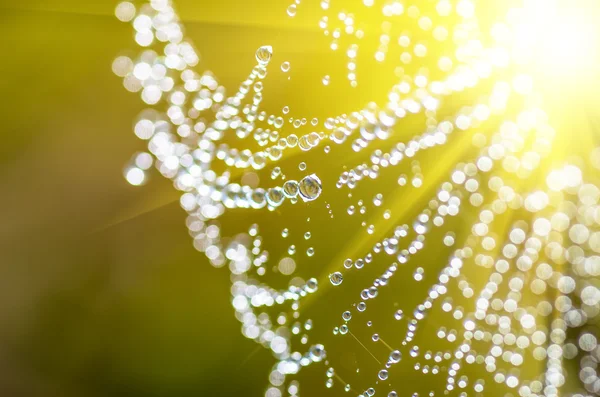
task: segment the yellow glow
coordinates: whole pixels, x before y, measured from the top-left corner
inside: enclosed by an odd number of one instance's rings
[[[521,9],[515,10],[509,14],[509,23],[513,23],[514,35],[514,50],[518,59],[530,64],[538,71],[543,70],[544,74],[559,75],[573,75],[591,70],[596,63],[598,44],[599,30],[594,20],[600,6],[594,2],[588,1],[529,0],[525,0]]]

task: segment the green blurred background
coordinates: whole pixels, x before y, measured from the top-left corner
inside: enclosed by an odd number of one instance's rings
[[[141,189],[128,185],[121,174],[125,163],[144,146],[132,133],[132,122],[143,106],[138,96],[124,91],[121,80],[111,73],[111,61],[125,49],[135,49],[130,25],[119,22],[114,16],[116,2],[110,1],[49,1],[3,2],[0,6],[0,39],[4,51],[0,63],[3,120],[0,176],[0,265],[0,396],[145,396],[262,395],[266,382],[266,370],[273,362],[267,351],[242,337],[230,303],[228,272],[210,267],[202,254],[194,250],[185,226],[185,212],[179,207],[177,192],[160,177]],[[219,78],[231,87],[250,70],[228,65],[245,50],[238,45],[238,35],[271,36],[271,30],[245,24],[241,18],[249,13],[230,12],[232,4],[214,2],[210,5],[188,0],[178,4],[197,39],[208,35],[211,40],[199,40],[203,57],[222,60]],[[246,64],[253,64],[253,49]]]

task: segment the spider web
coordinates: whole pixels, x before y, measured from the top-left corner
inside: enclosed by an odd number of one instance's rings
[[[511,45],[482,31],[473,2],[386,3],[381,12],[389,23],[383,25],[373,52],[378,62],[400,58],[401,69],[393,69],[394,82],[382,104],[368,103],[364,108],[318,119],[288,117],[285,111],[268,113],[260,108],[269,86],[268,72],[273,68],[274,49],[266,45],[256,50],[256,65],[231,96],[212,73],[196,71],[200,59],[169,0],[141,4],[120,3],[116,16],[133,24],[137,44],[147,48],[136,58],[118,57],[112,67],[129,91],[140,92],[142,100],[150,106],[136,121],[133,132],[148,143],[148,151],[136,154],[124,175],[135,186],[147,182],[147,171],[154,167],[182,192],[181,205],[188,213],[187,224],[195,247],[215,266],[228,268],[231,274],[232,305],[243,335],[272,351],[276,361],[268,376],[266,396],[343,394],[362,395],[517,394],[521,396],[599,394],[597,317],[599,309],[600,219],[598,179],[593,172],[597,150],[574,163],[557,165],[551,154],[555,133],[532,87],[532,77],[512,69]],[[371,48],[362,44],[357,13],[341,11],[336,18],[320,18],[319,26],[332,37],[331,48],[347,47],[349,86],[361,85],[359,55]],[[327,86],[335,73],[322,80]],[[300,12],[300,3],[288,15]]]

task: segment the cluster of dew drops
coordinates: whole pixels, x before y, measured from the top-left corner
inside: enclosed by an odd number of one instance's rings
[[[393,319],[408,323],[400,347],[389,346],[377,332],[366,343],[382,343],[390,350],[373,386],[357,391],[328,365],[325,386],[341,383],[344,391],[371,397],[390,382],[392,366],[402,361],[404,348],[414,361],[413,369],[420,374],[446,374],[445,393],[458,389],[462,395],[484,392],[486,382],[460,373],[466,364],[481,364],[496,383],[516,392],[520,397],[555,396],[566,381],[565,360],[579,360],[577,375],[587,393],[599,394],[600,380],[596,371],[600,356],[596,329],[588,327],[600,315],[600,190],[596,181],[587,182],[584,166],[571,164],[550,171],[537,191],[525,191],[519,181],[528,181],[550,153],[555,134],[543,110],[532,104],[509,116],[507,103],[514,97],[528,99],[534,95],[531,77],[519,73],[495,82],[489,94],[440,121],[436,113],[444,98],[474,86],[515,61],[510,49],[510,21],[494,24],[492,47],[486,48],[477,39],[479,33],[473,0],[436,0],[435,15],[424,15],[416,4],[388,0],[380,8],[384,18],[406,17],[416,22],[416,28],[431,35],[433,42],[453,41],[455,56],[443,55],[431,61],[446,77],[431,81],[424,67],[414,76],[405,76],[389,91],[388,102],[320,121],[315,118],[283,119],[291,110],[284,105],[279,115],[260,110],[267,67],[273,56],[273,49],[265,44],[255,52],[257,64],[232,97],[210,72],[198,73],[195,69],[200,59],[191,42],[184,38],[183,28],[170,0],[153,0],[138,9],[132,2],[121,2],[115,13],[120,20],[133,23],[136,43],[144,49],[139,58],[117,57],[112,66],[128,91],[137,92],[148,106],[167,105],[142,114],[134,126],[135,135],[148,142],[148,151],[136,154],[124,174],[131,185],[142,185],[153,166],[182,192],[181,205],[188,213],[187,225],[197,247],[216,267],[228,266],[232,274],[232,304],[245,336],[271,350],[278,361],[270,373],[266,397],[297,396],[301,384],[291,378],[306,366],[326,360],[326,348],[321,343],[310,344],[308,334],[301,335],[301,345],[310,345],[304,354],[295,349],[293,336],[313,328],[311,319],[300,321],[299,302],[319,288],[315,278],[279,291],[254,279],[265,274],[269,256],[254,225],[248,233],[223,244],[217,219],[229,208],[276,209],[287,200],[292,203],[317,201],[324,187],[315,172],[290,181],[279,166],[272,167],[271,180],[283,179],[281,186],[261,188],[252,170],[260,170],[282,159],[288,150],[310,151],[326,140],[325,154],[334,146],[349,143],[356,153],[367,149],[374,142],[392,137],[396,123],[413,114],[426,114],[425,131],[384,151],[375,149],[359,163],[345,168],[335,186],[339,189],[354,189],[361,181],[392,172],[397,165],[410,162],[410,173],[396,175],[399,188],[421,189],[424,179],[418,153],[444,145],[458,133],[477,131],[495,115],[506,115],[506,120],[489,136],[480,132],[473,133],[472,143],[479,151],[477,158],[457,163],[410,224],[384,225],[387,234],[376,241],[367,253],[342,260],[328,278],[334,288],[342,286],[346,272],[364,269],[381,253],[390,256],[392,263],[360,293],[353,308],[342,312],[342,324],[332,329],[335,336],[351,335],[352,311],[362,313],[409,260],[425,247],[428,233],[470,208],[479,214],[459,247],[457,232],[446,229],[441,243],[453,252],[424,299],[410,314],[394,307]],[[346,44],[347,80],[356,87],[359,42],[369,35],[357,24],[358,15],[341,10],[334,18],[324,15],[318,22],[333,52]],[[427,41],[413,41],[407,32],[392,38],[391,22],[382,23],[375,60],[385,62],[394,39],[401,48],[400,65],[427,58],[430,53]],[[437,337],[455,344],[455,351],[422,351],[413,342],[421,321],[437,307],[461,325],[457,327],[441,326],[434,331]],[[364,215],[370,205],[384,220],[393,222],[389,198],[379,193],[355,201],[343,212],[350,216]],[[541,377],[526,380],[519,375],[526,353],[547,364]],[[493,233],[493,224],[503,214],[521,209],[530,215],[512,223],[506,236]],[[225,133],[232,131],[240,140],[252,136],[261,149],[255,151],[234,149],[221,142]],[[489,281],[480,289],[465,276],[472,267],[490,269]],[[289,303],[296,322],[288,327],[286,313],[273,319],[263,308]],[[276,267],[281,274],[292,275],[296,268],[294,244]],[[246,170],[241,184],[233,182],[229,171],[217,176],[212,166],[217,160],[228,167]],[[451,290],[474,302],[475,310],[470,312],[450,299]],[[587,160],[597,172],[600,168],[600,149],[593,149]],[[450,28],[437,21],[454,13],[463,21]],[[289,126],[300,131],[305,126],[324,130],[300,135],[283,133]],[[413,278],[417,283],[425,279],[426,266],[414,265]],[[286,8],[288,17],[296,17],[301,5],[298,0]],[[369,236],[378,231],[376,224],[361,222]],[[475,341],[486,342],[490,350],[477,352],[473,347]],[[535,307],[524,303],[525,294],[539,297]],[[289,61],[282,62],[280,72],[289,74],[293,69]],[[329,0],[320,1],[323,11],[331,9]],[[364,7],[376,7],[374,0],[363,0]],[[309,242],[313,234],[307,229],[302,237]],[[330,85],[330,75],[324,75],[321,84]],[[286,239],[291,232],[285,227],[280,236]],[[390,390],[387,397],[399,396],[399,390]],[[298,169],[305,172],[308,166],[301,160]],[[314,248],[307,247],[306,256],[314,256]],[[500,296],[501,287],[510,291]],[[568,329],[578,330],[573,338]],[[517,10],[510,17],[518,21]],[[511,371],[501,369],[507,363]]]

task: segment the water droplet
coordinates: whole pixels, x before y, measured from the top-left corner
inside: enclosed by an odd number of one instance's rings
[[[380,206],[382,203],[383,199],[383,195],[380,193],[374,197],[373,202],[375,206]]]
[[[322,81],[323,85],[327,86],[327,84],[328,86],[330,81],[330,77],[331,76],[327,75],[323,77]]]
[[[390,353],[389,360],[392,363],[397,363],[402,359],[402,355],[400,351],[399,350],[395,350]]]
[[[287,9],[287,13],[290,17],[294,17],[295,16],[297,11],[297,7],[296,4],[291,4]]]
[[[274,188],[269,189],[266,196],[267,202],[270,205],[274,207],[281,205],[285,197],[282,189],[278,187],[274,187]]]
[[[299,186],[297,181],[293,180],[287,180],[283,185],[283,192],[286,197],[291,198],[295,198],[298,194],[299,190]]]
[[[272,172],[271,173],[271,177],[272,179],[276,179],[277,177],[281,175],[281,168],[277,166],[278,167],[273,168]]]
[[[289,71],[290,69],[290,63],[286,61],[284,62],[283,62],[281,66],[281,70],[285,73]]]
[[[336,272],[331,274],[330,274],[329,278],[332,285],[336,286],[340,285],[343,281],[343,276],[341,272]]]
[[[316,344],[318,345],[311,346],[309,350],[309,354],[312,361],[317,362],[321,361],[326,355],[326,353],[324,349],[324,346],[320,344]]]
[[[297,145],[298,141],[298,139],[296,135],[294,134],[292,134],[287,137],[287,145],[291,148],[295,147]]]
[[[270,60],[272,56],[272,52],[273,52],[272,46],[261,46],[256,52],[255,56],[258,63],[262,65],[266,65]]]
[[[379,379],[384,380],[386,380],[388,377],[388,371],[384,369],[383,369],[379,371],[378,375]]]
[[[319,197],[321,193],[322,189],[321,182],[319,178],[314,174],[312,174],[305,177],[300,181],[299,185],[299,189],[300,197],[305,201],[312,201]]]
[[[300,162],[298,166],[299,170],[304,171],[306,168],[306,163],[304,162]]]
[[[316,279],[314,278],[310,278],[307,282],[306,287],[307,291],[311,293],[316,291],[318,288],[318,283]]]

